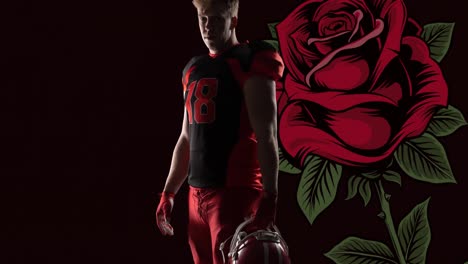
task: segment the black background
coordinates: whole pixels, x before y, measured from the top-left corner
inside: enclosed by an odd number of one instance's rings
[[[0,236],[6,251],[0,255],[1,263],[192,263],[186,237],[186,184],[176,198],[174,216],[175,237],[164,238],[155,229],[153,216],[157,203],[154,194],[162,190],[169,169],[172,151],[180,130],[183,105],[180,81],[182,68],[192,55],[207,52],[198,32],[195,10],[189,1],[13,1],[0,9],[1,49],[0,99],[1,105],[0,149],[2,154],[0,170],[2,182],[2,231]],[[416,205],[430,196],[429,213],[432,234],[427,263],[461,264],[468,260],[468,222],[466,165],[467,131],[465,127],[442,140],[458,184],[429,185],[403,177],[403,187],[392,189],[392,208],[396,223]],[[345,185],[341,185],[335,202],[310,226],[296,203],[297,176],[281,174],[278,225],[289,244],[294,263],[333,263],[322,255],[345,238],[352,235],[390,243],[385,227],[378,217],[378,205],[373,202],[365,208],[359,199],[345,200]],[[468,105],[466,100],[467,20],[462,1],[448,0],[407,0],[408,14],[422,24],[433,22],[456,22],[451,48],[440,65],[449,85],[449,102],[468,116]],[[276,22],[285,17],[300,1],[277,1],[258,0],[240,2],[238,36],[240,40],[269,38],[267,23]]]

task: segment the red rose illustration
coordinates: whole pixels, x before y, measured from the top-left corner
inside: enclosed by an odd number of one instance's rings
[[[312,154],[349,166],[365,166],[386,159],[404,139],[418,136],[424,132],[437,107],[447,106],[448,88],[439,66],[431,57],[426,43],[419,37],[423,29],[414,21],[407,18],[405,5],[402,1],[394,0],[310,0],[301,4],[284,20],[277,25],[278,39],[282,56],[287,69],[278,104],[280,113],[279,124],[279,136],[283,150],[303,165],[307,155]]]

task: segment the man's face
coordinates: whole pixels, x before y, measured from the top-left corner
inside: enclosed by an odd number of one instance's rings
[[[216,53],[225,49],[228,41],[231,36],[233,27],[232,26],[232,18],[229,12],[221,7],[217,6],[209,5],[207,6],[201,6],[197,8],[198,17],[200,32],[204,42],[210,51]]]

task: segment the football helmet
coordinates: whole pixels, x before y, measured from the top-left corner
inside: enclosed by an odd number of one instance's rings
[[[234,235],[230,237],[219,246],[222,253],[224,263],[231,264],[275,264],[279,263],[286,264],[290,264],[289,250],[287,245],[276,226],[269,230],[259,230],[249,233],[242,230],[254,220],[251,218],[240,224],[236,230]],[[231,239],[229,251],[226,260],[225,256],[224,245]]]

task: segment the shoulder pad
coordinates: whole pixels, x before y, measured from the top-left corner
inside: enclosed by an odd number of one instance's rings
[[[184,77],[187,71],[198,61],[204,57],[205,56],[202,55],[198,56],[192,57],[186,65],[183,70],[182,75]]]
[[[268,42],[264,40],[257,40],[255,41],[249,42],[249,45],[252,50],[253,50],[254,54],[255,52],[267,50],[276,51],[276,49],[273,45]]]

